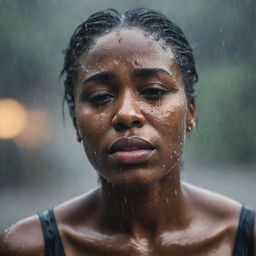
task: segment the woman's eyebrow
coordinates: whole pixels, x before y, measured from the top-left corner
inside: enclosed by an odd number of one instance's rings
[[[174,77],[167,71],[163,69],[159,68],[138,68],[140,69],[136,69],[133,74],[135,75],[133,76],[149,76],[156,75],[160,73],[160,74],[164,74],[170,76],[172,78]]]
[[[140,68],[135,70],[134,69],[133,76],[151,76],[159,74],[164,74],[169,76],[172,78],[173,78],[171,74],[167,71],[163,69],[159,68]],[[86,78],[83,82],[83,84],[85,84],[89,82],[100,82],[113,79],[115,75],[114,76],[114,72],[110,71],[103,71],[105,72],[100,72],[92,75]]]
[[[113,79],[114,76],[113,72],[107,71],[103,72],[100,72],[92,75],[86,78],[83,82],[83,84],[90,82],[99,82],[108,80]]]

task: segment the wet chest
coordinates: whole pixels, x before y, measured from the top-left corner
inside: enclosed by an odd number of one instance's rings
[[[206,256],[223,255],[227,256],[232,255],[233,246],[231,242],[223,235],[211,237],[207,237],[198,236],[193,238],[189,236],[183,237],[175,237],[171,235],[157,238],[154,242],[143,238],[139,239],[135,239],[124,236],[103,236],[101,235],[97,237],[93,236],[85,238],[78,237],[74,237],[71,239],[66,240],[64,244],[66,256],[93,256],[97,255],[112,256],[170,256],[182,256],[186,255],[195,256]]]

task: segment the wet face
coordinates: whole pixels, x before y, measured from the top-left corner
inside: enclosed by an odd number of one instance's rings
[[[187,102],[182,75],[174,59],[172,51],[163,47],[162,43],[146,35],[142,30],[134,28],[116,30],[98,39],[88,52],[81,57],[81,68],[76,82],[75,101],[75,110],[78,138],[83,140],[84,148],[89,160],[101,177],[112,183],[132,186],[149,185],[159,181],[165,176],[169,174],[180,159],[184,143],[186,128],[193,122],[195,109],[193,104]]]

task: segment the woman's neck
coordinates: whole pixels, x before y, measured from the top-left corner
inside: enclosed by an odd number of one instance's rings
[[[169,230],[170,228],[179,229],[189,224],[191,218],[188,214],[188,209],[189,205],[186,194],[180,182],[180,172],[178,164],[169,174],[160,181],[155,184],[146,186],[139,188],[125,188],[111,184],[103,180],[102,183],[102,197],[103,217],[108,225],[114,226],[120,228],[124,231],[129,233],[134,236],[137,236],[143,233],[153,236],[168,226]]]

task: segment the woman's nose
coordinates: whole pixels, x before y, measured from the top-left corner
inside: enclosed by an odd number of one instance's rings
[[[128,129],[134,127],[135,127],[139,128],[143,126],[145,122],[145,119],[143,114],[135,98],[131,96],[127,96],[127,97],[122,98],[118,104],[116,112],[112,120],[112,124],[115,129],[117,130],[121,130]]]

